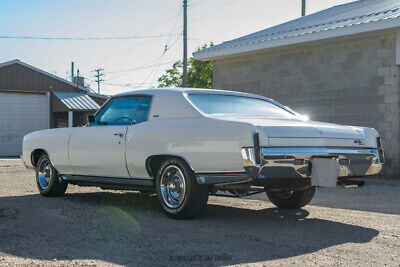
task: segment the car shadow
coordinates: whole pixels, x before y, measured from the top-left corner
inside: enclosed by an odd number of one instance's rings
[[[379,234],[377,230],[325,219],[309,218],[309,213],[306,209],[292,210],[280,210],[267,205],[258,209],[250,209],[210,204],[203,217],[193,220],[174,220],[166,217],[159,208],[156,196],[139,194],[130,192],[94,192],[92,193],[71,193],[59,198],[46,198],[36,194],[31,195],[4,197],[0,198],[0,252],[20,257],[44,260],[67,260],[94,259],[110,263],[127,265],[150,264],[171,265],[193,263],[212,265],[241,264],[281,259],[315,252],[327,248],[348,243],[367,243]]]
[[[343,188],[339,187],[333,188],[317,188],[315,195],[309,205],[330,208],[363,211],[386,214],[400,215],[400,187],[396,182],[395,185],[374,185],[368,184],[362,187],[356,188]],[[265,193],[245,197],[245,199],[252,199],[256,200],[269,201]]]

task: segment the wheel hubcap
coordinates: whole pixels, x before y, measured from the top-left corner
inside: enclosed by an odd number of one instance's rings
[[[39,166],[38,171],[39,180],[39,183],[42,188],[42,189],[46,189],[49,187],[51,179],[52,173],[52,169],[50,163],[48,159],[44,159],[40,162]]]
[[[160,186],[161,186],[161,192],[163,200],[166,205],[171,208],[177,208],[181,206],[183,202],[185,197],[186,187],[184,176],[182,172],[176,165],[171,165],[166,168],[162,174]]]

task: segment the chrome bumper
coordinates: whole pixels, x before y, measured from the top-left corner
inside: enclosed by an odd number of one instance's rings
[[[310,160],[314,157],[331,157],[336,158],[340,166],[339,177],[359,177],[379,174],[383,166],[383,159],[380,158],[378,149],[358,149],[336,148],[270,148],[262,147],[258,150],[252,147],[248,148],[242,148],[242,156],[244,168],[247,174],[251,178],[306,178],[311,177],[311,164]],[[261,155],[256,155],[254,151],[258,151]]]

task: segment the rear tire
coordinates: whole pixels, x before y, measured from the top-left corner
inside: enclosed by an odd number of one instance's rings
[[[39,191],[42,196],[51,197],[63,196],[67,188],[68,184],[59,181],[59,175],[56,169],[53,167],[49,158],[46,154],[43,154],[37,162],[36,171],[36,180]]]
[[[313,186],[302,190],[290,191],[286,190],[278,191],[267,191],[266,193],[271,202],[279,208],[291,209],[295,209],[303,207],[307,205],[312,199],[315,193],[315,187]]]
[[[164,212],[170,217],[176,219],[191,219],[200,216],[204,210],[207,204],[209,193],[209,186],[202,185],[198,184],[194,173],[183,160],[176,158],[171,158],[164,161],[157,172],[156,179],[156,190],[159,201]]]

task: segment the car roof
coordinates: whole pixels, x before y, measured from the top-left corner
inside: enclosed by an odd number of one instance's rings
[[[223,95],[231,95],[255,98],[269,101],[284,109],[296,115],[296,112],[285,106],[269,98],[262,96],[243,92],[214,89],[186,88],[150,88],[148,89],[143,89],[126,92],[114,95],[107,102],[103,104],[103,106],[109,101],[114,98],[119,97],[139,95],[156,96],[164,96],[160,98],[157,97],[153,98],[153,104],[150,113],[150,118],[154,115],[160,116],[161,113],[163,118],[189,117],[198,116],[200,115],[198,110],[188,101],[184,94],[197,93]]]
[[[126,92],[114,95],[113,97],[116,97],[132,95],[146,95],[169,94],[198,93],[221,94],[227,94],[232,95],[245,96],[257,98],[266,99],[273,101],[273,100],[263,96],[247,93],[242,92],[225,90],[215,89],[190,88],[151,88],[147,89],[143,89]]]

